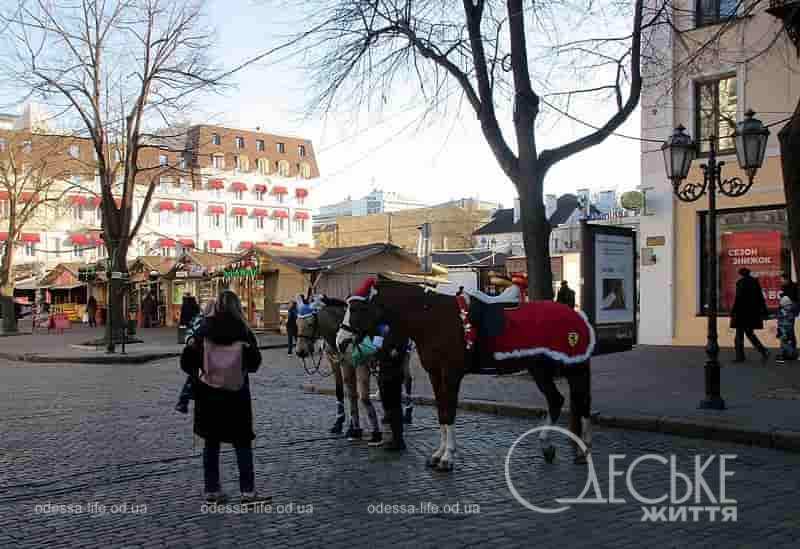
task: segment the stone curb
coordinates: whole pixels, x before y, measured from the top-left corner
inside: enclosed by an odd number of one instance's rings
[[[672,435],[761,447],[800,453],[800,431],[789,431],[774,429],[768,431],[723,425],[708,421],[666,416],[630,415],[609,415],[592,413],[592,423],[606,427],[621,429],[655,432]],[[515,403],[465,399],[459,401],[459,409],[502,416],[542,418],[547,414],[546,408]],[[304,384],[300,387],[304,392],[335,396],[334,388],[321,387],[310,384]],[[413,397],[414,404],[425,405],[436,405],[431,397]],[[566,409],[563,416],[568,417],[569,413]]]
[[[181,352],[171,351],[170,352],[133,354],[106,354],[90,356],[62,356],[31,353],[0,353],[0,359],[23,362],[49,364],[55,363],[78,364],[141,364],[180,356]],[[280,349],[287,348],[288,344],[269,344],[259,346],[260,350]]]

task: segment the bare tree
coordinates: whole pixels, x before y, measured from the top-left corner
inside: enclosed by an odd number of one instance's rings
[[[527,256],[530,295],[536,299],[553,299],[549,252],[550,227],[543,200],[543,186],[547,173],[556,163],[602,142],[624,123],[638,104],[642,82],[640,71],[645,30],[661,22],[662,9],[646,13],[641,0],[632,3],[580,1],[527,2],[516,0],[317,0],[304,2],[309,37],[300,50],[307,59],[320,94],[311,103],[326,112],[337,102],[348,101],[360,106],[415,90],[435,109],[455,93],[465,98],[479,122],[482,134],[504,174],[514,185],[520,198],[523,238]],[[541,145],[541,118],[549,106],[568,113],[571,102],[592,96],[610,99],[614,107],[607,117],[579,139],[547,149]],[[510,114],[514,138],[513,145],[504,134],[502,114]],[[598,27],[602,36],[593,37]],[[608,19],[616,22],[606,27]]]
[[[0,233],[2,237],[0,244],[0,295],[2,299],[4,332],[16,331],[16,319],[13,306],[14,280],[13,264],[17,247],[25,242],[25,229],[58,210],[64,197],[73,187],[68,178],[77,171],[77,161],[68,161],[67,156],[69,141],[60,136],[38,134],[24,131],[1,131],[0,136]]]
[[[215,70],[206,55],[213,47],[212,36],[203,21],[202,3],[185,0],[82,0],[75,2],[21,1],[16,8],[3,15],[7,27],[9,51],[14,53],[5,76],[27,96],[41,98],[57,113],[60,108],[80,136],[88,138],[94,152],[101,196],[103,239],[108,249],[112,271],[126,273],[128,249],[142,223],[157,182],[163,175],[183,172],[194,145],[181,130],[173,131],[169,129],[189,114],[198,94],[220,86],[226,73]],[[114,338],[109,326],[122,327],[124,281],[112,279],[109,288],[108,351],[114,351]],[[134,218],[133,201],[137,188],[145,190],[141,212]]]

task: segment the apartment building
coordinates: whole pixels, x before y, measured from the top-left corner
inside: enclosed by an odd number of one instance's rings
[[[319,174],[312,143],[306,139],[207,125],[167,129],[152,140],[152,148],[144,148],[138,166],[148,168],[140,176],[133,200],[134,221],[142,210],[150,182],[156,185],[142,224],[129,250],[129,257],[156,255],[175,257],[184,249],[193,248],[214,252],[238,252],[258,245],[289,246],[310,246],[312,242],[312,184]],[[95,174],[96,156],[88,140],[16,129],[19,124],[12,120],[15,129],[0,130],[0,152],[12,142],[27,134],[26,154],[41,155],[46,146],[50,156],[46,166],[63,181],[48,190],[49,201],[25,227],[16,244],[15,263],[40,263],[47,267],[66,261],[90,262],[104,257],[107,251],[101,238],[100,178]],[[30,197],[27,188],[0,191],[0,227],[9,216],[13,204],[17,212]],[[111,149],[108,161],[121,161],[122,149]],[[0,241],[9,237],[0,228]]]

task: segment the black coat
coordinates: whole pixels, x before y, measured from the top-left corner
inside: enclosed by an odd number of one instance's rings
[[[782,293],[788,297],[797,305],[800,300],[800,296],[798,292],[798,285],[794,281],[790,281],[784,284],[783,284],[781,289]]]
[[[749,275],[740,278],[736,284],[736,294],[734,303],[731,313],[731,328],[756,329],[763,329],[764,326],[763,321],[767,318],[769,314],[764,296],[760,285],[757,279]]]
[[[181,368],[195,380],[194,432],[201,438],[235,444],[248,442],[254,439],[252,406],[248,373],[256,372],[261,364],[262,359],[255,336],[245,325],[230,316],[218,314],[205,320],[196,333],[196,339],[185,347],[181,357]],[[210,387],[197,379],[203,364],[203,341],[207,338],[218,344],[227,345],[239,340],[249,344],[244,350],[243,363],[246,372],[244,386],[237,392]]]
[[[183,300],[181,308],[179,324],[183,326],[190,326],[194,318],[201,313],[199,305],[194,297],[188,297]]]
[[[576,307],[575,306],[575,292],[571,289],[567,287],[563,286],[559,289],[557,296],[556,301],[563,304],[567,305],[572,308]]]

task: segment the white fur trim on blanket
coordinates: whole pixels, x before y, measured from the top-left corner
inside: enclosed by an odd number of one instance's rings
[[[595,347],[596,341],[595,333],[585,314],[581,311],[577,311],[588,327],[590,338],[589,344],[585,353],[572,357],[560,352],[543,347],[524,349],[520,349],[508,352],[498,352],[494,353],[495,360],[499,361],[511,359],[517,359],[534,356],[543,355],[564,364],[575,364],[583,362],[587,360],[591,357]]]

